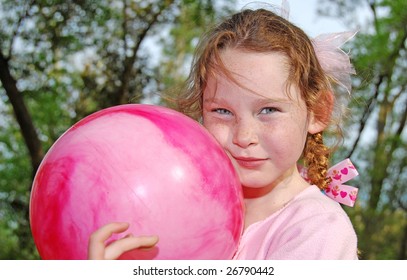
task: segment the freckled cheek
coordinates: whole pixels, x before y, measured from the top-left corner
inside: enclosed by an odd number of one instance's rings
[[[229,131],[228,127],[218,123],[213,123],[207,124],[203,123],[206,128],[219,143],[223,148],[226,148],[229,137]]]
[[[296,158],[301,155],[304,146],[305,140],[305,136],[298,129],[288,126],[282,127],[276,127],[273,129],[264,129],[262,135],[262,144],[265,149],[271,154],[278,157],[287,158],[294,157]]]

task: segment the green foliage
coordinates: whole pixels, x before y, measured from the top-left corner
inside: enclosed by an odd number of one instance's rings
[[[368,210],[364,207],[358,205],[351,209],[346,209],[352,221],[359,238],[358,243],[359,251],[359,258],[367,260],[393,260],[402,258],[402,254],[400,245],[403,241],[403,229],[405,229],[407,225],[407,217],[405,212],[399,209],[395,211],[387,210],[376,213]],[[366,216],[371,221],[372,225],[368,225],[373,229],[374,233],[371,238],[364,238],[364,234],[366,231]]]
[[[25,1],[3,0],[0,4],[0,55],[4,57],[13,80],[6,81],[12,83],[16,81],[19,96],[23,96],[23,100],[42,146],[43,151],[47,151],[57,138],[74,123],[91,113],[103,108],[119,104],[143,102],[153,94],[152,102],[160,102],[160,94],[166,87],[159,75],[160,70],[158,66],[165,55],[176,55],[165,53],[159,44],[174,36],[177,40],[167,40],[185,46],[176,50],[187,55],[193,50],[191,42],[220,11],[227,11],[235,1],[226,2],[215,10],[213,1],[161,0],[136,1],[126,0],[103,0],[99,1],[87,0],[29,0]],[[0,88],[0,205],[0,259],[39,259],[31,236],[28,215],[29,198],[33,175],[32,165],[27,145],[32,139],[26,139],[22,137],[23,126],[14,118],[16,109],[9,98],[17,93],[7,92],[4,84]],[[182,33],[191,29],[191,33],[184,37]]]
[[[169,96],[176,93],[184,81],[188,74],[191,64],[194,51],[198,40],[204,32],[221,18],[225,16],[230,15],[232,11],[230,7],[219,1],[217,9],[211,1],[196,1],[184,0],[184,5],[180,6],[177,20],[169,32],[169,36],[162,36],[159,41],[163,46],[163,58],[157,72],[162,84],[163,88]],[[235,1],[229,1],[230,4]]]
[[[26,206],[29,200],[30,193],[28,187],[31,183],[31,178],[32,172],[25,145],[22,141],[19,130],[15,128],[15,123],[14,126],[6,127],[2,127],[2,132],[0,135],[0,199],[0,243],[2,248],[0,251],[0,259],[29,259],[38,258],[33,242],[31,238],[30,229],[27,218],[27,210]]]
[[[355,183],[360,189],[358,209],[346,209],[357,227],[360,248],[364,259],[405,259],[407,239],[406,234],[407,203],[406,164],[406,149],[407,139],[406,135],[407,101],[407,78],[405,74],[407,70],[407,54],[406,50],[407,42],[407,2],[400,0],[392,1],[370,1],[363,6],[363,2],[357,2],[359,7],[370,13],[368,20],[362,27],[350,25],[350,29],[357,28],[361,30],[350,44],[353,61],[358,74],[354,79],[354,89],[352,95],[352,102],[348,105],[352,116],[350,122],[344,130],[348,140],[341,154],[351,157],[360,172],[360,176],[356,178]],[[348,22],[352,22],[354,13],[346,14],[353,1],[339,1],[336,9],[329,9],[337,14],[344,16]],[[322,1],[321,10],[324,11],[332,1]]]

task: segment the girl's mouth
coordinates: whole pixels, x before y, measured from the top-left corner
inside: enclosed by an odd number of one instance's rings
[[[246,157],[237,157],[233,156],[234,160],[238,163],[239,166],[246,168],[252,169],[257,168],[264,164],[264,163],[268,160],[264,158]]]

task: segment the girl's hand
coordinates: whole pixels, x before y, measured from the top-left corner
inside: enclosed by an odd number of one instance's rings
[[[110,223],[96,230],[90,237],[88,248],[88,259],[93,260],[110,260],[117,259],[122,254],[130,250],[138,248],[149,248],[154,246],[158,241],[158,236],[143,236],[135,237],[131,235],[128,235],[121,239],[115,241],[108,245],[105,245],[105,241],[114,233],[119,233],[123,232],[128,229],[129,225],[128,223]]]

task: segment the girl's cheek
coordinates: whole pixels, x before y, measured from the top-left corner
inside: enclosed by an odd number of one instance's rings
[[[205,126],[212,136],[223,146],[227,143],[227,141],[230,129],[226,126],[219,123],[212,123]]]

